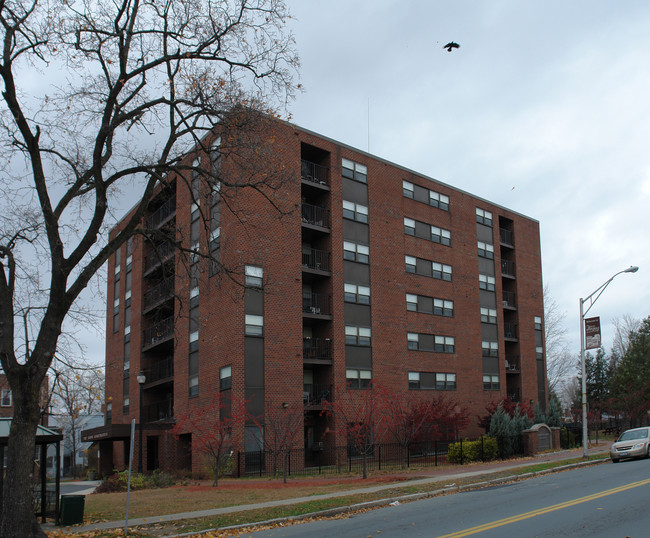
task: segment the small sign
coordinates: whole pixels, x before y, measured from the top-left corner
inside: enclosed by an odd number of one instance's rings
[[[601,340],[600,321],[599,317],[595,317],[591,318],[587,318],[584,320],[585,326],[585,349],[597,349],[601,347]]]

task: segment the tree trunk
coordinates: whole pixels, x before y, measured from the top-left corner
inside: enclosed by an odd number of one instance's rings
[[[218,480],[220,467],[219,458],[215,463],[214,477],[212,486],[214,487],[218,487]]]
[[[8,446],[8,461],[12,463],[6,470],[2,501],[2,516],[0,524],[0,536],[7,538],[42,537],[47,535],[42,531],[34,512],[34,508],[32,499],[34,468],[35,440],[38,423],[38,411],[34,413],[24,407],[19,398],[14,401],[14,415],[10,432]]]

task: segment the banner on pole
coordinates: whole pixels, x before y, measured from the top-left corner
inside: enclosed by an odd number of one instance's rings
[[[599,317],[595,317],[591,318],[587,318],[584,320],[585,326],[585,349],[597,349],[601,347],[601,338],[600,321]]]

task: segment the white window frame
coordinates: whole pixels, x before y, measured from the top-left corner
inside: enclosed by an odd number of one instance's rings
[[[493,222],[492,217],[492,212],[476,207],[476,219],[478,223],[486,225],[491,227]]]
[[[263,336],[264,330],[264,316],[260,315],[245,314],[245,334],[248,336]]]
[[[370,288],[366,286],[362,286],[357,284],[351,283],[344,283],[344,298],[346,302],[361,304],[370,304]]]
[[[358,203],[343,200],[343,217],[347,219],[352,220],[363,223],[368,223],[368,207]],[[352,216],[346,215],[346,211],[352,213]]]
[[[488,291],[496,291],[496,277],[483,274],[479,274],[479,288]]]
[[[263,288],[263,268],[258,266],[250,265],[245,265],[245,285],[249,287],[259,288]]]
[[[403,189],[403,196],[412,199],[414,198],[414,185],[411,183],[405,180],[404,179],[402,183]]]
[[[351,261],[355,261],[360,263],[369,264],[369,248],[368,246],[349,241],[343,241],[344,253],[344,259]]]
[[[0,397],[0,406],[3,407],[11,407],[12,405],[12,391],[9,389],[2,389]]]

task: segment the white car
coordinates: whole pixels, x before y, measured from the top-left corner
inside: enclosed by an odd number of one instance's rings
[[[616,463],[623,458],[650,457],[650,427],[637,428],[624,431],[612,445],[610,449],[610,455],[612,462]]]

